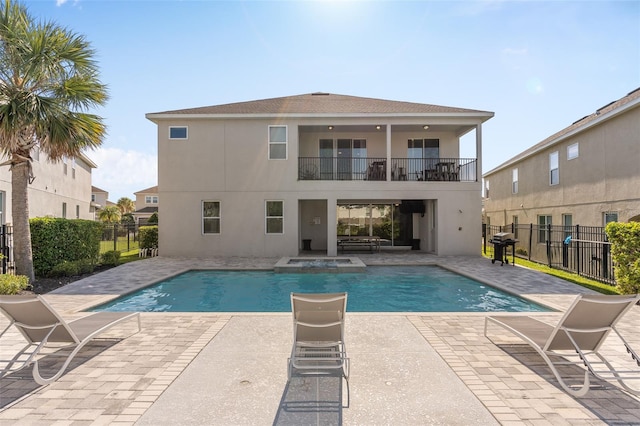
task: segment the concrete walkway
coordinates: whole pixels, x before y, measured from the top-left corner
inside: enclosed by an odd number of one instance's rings
[[[124,424],[194,424],[246,425],[325,424],[409,425],[420,424],[561,424],[640,424],[640,401],[609,383],[591,391],[586,398],[575,399],[564,393],[536,353],[499,328],[491,331],[494,344],[483,336],[484,313],[347,314],[347,349],[352,361],[349,391],[339,378],[295,378],[287,383],[286,362],[291,343],[291,314],[143,313],[141,332],[134,334],[136,325],[123,323],[98,340],[86,346],[66,374],[55,383],[42,387],[34,383],[29,370],[12,374],[0,380],[0,424],[68,424],[73,425]],[[124,265],[76,282],[46,295],[47,299],[68,318],[86,315],[84,309],[188,269],[225,268],[272,268],[278,259],[231,258],[211,260],[152,258]],[[577,293],[589,292],[581,287],[520,267],[494,265],[482,257],[435,257],[412,252],[357,255],[368,265],[381,264],[406,265],[435,263],[561,310],[567,307]],[[635,307],[618,326],[633,347],[640,350],[640,307]],[[605,348],[613,363],[633,368],[623,348],[613,346],[613,339]],[[22,337],[12,331],[3,340],[0,353],[3,359],[20,345]],[[556,321],[560,313],[534,314],[545,320]],[[7,321],[0,318],[0,327],[6,327]]]

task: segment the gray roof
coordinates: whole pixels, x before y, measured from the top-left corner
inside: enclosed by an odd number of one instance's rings
[[[307,94],[226,104],[153,113],[148,115],[174,115],[178,114],[191,115],[217,115],[266,114],[396,114],[406,114],[455,113],[494,114],[491,112],[453,107],[369,98],[342,95],[319,92]]]
[[[483,176],[491,174],[532,155],[541,150],[561,141],[564,136],[575,133],[596,124],[597,120],[601,120],[604,117],[613,116],[629,107],[637,106],[640,102],[640,88],[637,88],[618,100],[609,103],[601,107],[592,113],[577,120],[567,127],[563,129],[508,160],[485,174]]]

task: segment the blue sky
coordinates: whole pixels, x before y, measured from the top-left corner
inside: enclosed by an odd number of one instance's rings
[[[93,185],[109,192],[111,201],[157,184],[157,151],[156,126],[145,118],[145,113],[317,92],[324,92],[494,111],[496,116],[483,126],[483,169],[484,173],[582,117],[640,87],[640,0],[632,1],[256,1],[181,1],[33,0],[23,2],[34,17],[55,22],[87,38],[93,45],[101,70],[101,80],[109,87],[110,101],[96,112],[106,119],[109,133],[100,149],[87,153],[99,166],[93,173]],[[475,155],[473,142],[464,142],[462,157]]]

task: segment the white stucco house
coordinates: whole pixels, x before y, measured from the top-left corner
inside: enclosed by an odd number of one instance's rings
[[[379,239],[381,250],[412,249],[442,255],[477,255],[481,231],[481,208],[482,124],[495,115],[488,111],[322,93],[300,95],[146,114],[158,127],[158,206],[160,218],[159,241],[163,256],[211,257],[220,256],[294,256],[306,248],[332,257],[345,249],[340,243],[349,239]],[[460,158],[462,136],[465,141],[476,154],[471,158]],[[353,246],[347,249],[373,249]]]
[[[56,163],[50,162],[46,155],[36,149],[32,150],[34,180],[29,184],[28,191],[30,217],[58,217],[72,219],[84,219],[93,220],[95,215],[95,208],[91,206],[92,198],[92,170],[98,166],[86,156],[82,155],[76,159],[65,159]],[[11,173],[8,166],[2,166],[0,170],[0,224],[12,224],[11,209],[12,184]]]

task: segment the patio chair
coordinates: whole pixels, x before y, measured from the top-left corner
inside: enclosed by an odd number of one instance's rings
[[[527,316],[486,316],[484,333],[486,337],[488,323],[496,324],[510,331],[522,339],[536,350],[546,362],[563,389],[571,395],[578,397],[586,395],[590,388],[590,374],[601,380],[616,380],[626,390],[634,394],[640,394],[640,390],[633,389],[626,384],[625,380],[640,380],[640,370],[616,370],[600,351],[602,345],[612,330],[616,334],[634,361],[640,366],[640,357],[631,348],[615,327],[620,318],[640,300],[640,295],[580,295],[574,301],[557,324],[553,326]],[[577,389],[568,385],[565,378],[557,368],[562,365],[584,366],[584,379]],[[574,362],[570,361],[571,356],[577,358]]]
[[[346,353],[344,338],[345,316],[347,297],[346,293],[307,294],[301,293],[291,293],[291,299],[293,318],[293,345],[290,357],[288,361],[288,376],[290,380],[295,370],[302,374],[330,374],[338,370],[348,383],[349,371],[349,359]]]
[[[33,364],[33,377],[38,384],[43,385],[50,383],[58,379],[64,372],[77,353],[89,342],[103,332],[125,320],[136,318],[139,332],[141,328],[139,313],[109,312],[98,312],[70,322],[66,322],[45,299],[38,295],[15,295],[11,296],[0,296],[0,311],[8,318],[10,323],[0,334],[0,339],[13,325],[17,328],[28,342],[11,360],[0,360],[4,364],[0,373],[0,378],[8,374],[22,369]],[[46,378],[41,375],[39,369],[39,360],[43,357],[41,351],[45,348],[51,348],[50,344],[55,344],[56,349],[74,349],[67,355],[52,353],[45,356],[66,356],[64,363],[53,376]]]

